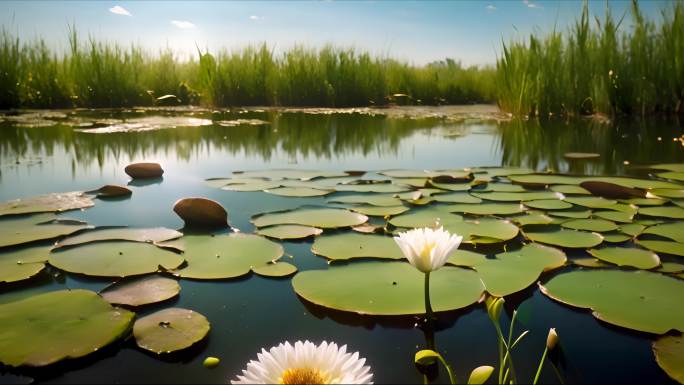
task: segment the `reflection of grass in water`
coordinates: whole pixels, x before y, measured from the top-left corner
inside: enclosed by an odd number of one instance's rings
[[[504,52],[498,63],[497,80],[501,87],[497,87],[499,105],[506,110],[521,114],[538,114],[544,116],[550,113],[584,114],[593,112],[639,114],[662,112],[682,111],[681,103],[684,98],[684,31],[684,2],[677,1],[662,10],[663,18],[661,23],[646,19],[635,0],[632,6],[631,15],[616,21],[608,8],[604,20],[596,19],[595,27],[590,17],[586,1],[582,14],[573,27],[563,33],[555,31],[546,37],[531,35],[528,43],[520,41],[504,45]],[[633,27],[627,26],[631,20]]]

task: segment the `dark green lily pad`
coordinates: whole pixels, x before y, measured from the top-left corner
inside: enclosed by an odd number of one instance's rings
[[[65,193],[55,193],[30,197],[26,198],[22,198],[0,203],[0,216],[22,214],[49,212],[59,212],[71,210],[88,208],[94,206],[92,198],[82,192],[67,192]]]
[[[155,275],[150,276],[136,277],[132,279],[120,281],[102,290],[100,294],[107,302],[117,305],[124,305],[136,307],[164,301],[179,295],[181,288],[176,280]]]
[[[153,273],[161,269],[170,270],[177,268],[184,262],[184,258],[178,254],[146,243],[122,241],[106,241],[104,242],[90,243],[71,248],[54,251],[50,254],[49,263],[59,269],[74,273],[102,277],[123,277]]]
[[[508,218],[520,226],[531,225],[540,225],[549,224],[553,222],[552,218],[546,215],[539,213],[529,213],[527,214]]]
[[[637,223],[634,223],[630,224],[625,224],[620,226],[619,231],[623,233],[631,236],[634,237],[642,233],[642,231],[647,227],[643,225]]]
[[[550,225],[534,225],[532,226],[526,226],[523,230],[524,236],[533,241],[556,246],[571,248],[589,248],[597,246],[603,242],[603,238],[600,234],[589,232],[574,230],[564,229],[558,226]]]
[[[322,196],[327,195],[333,192],[332,190],[323,190],[314,188],[304,187],[282,187],[278,188],[273,188],[265,189],[264,192],[275,195],[291,197],[309,197]]]
[[[676,219],[684,219],[684,208],[679,207],[675,206],[661,206],[659,207],[652,207],[640,208],[638,212],[641,215],[645,215],[654,217],[658,217]]]
[[[640,246],[658,253],[672,254],[673,255],[684,256],[684,243],[676,242],[665,241],[655,240],[642,240],[640,239],[635,242]]]
[[[393,184],[410,186],[420,188],[422,188],[426,186],[428,179],[426,178],[393,178],[392,181]]]
[[[289,276],[294,274],[298,271],[297,267],[289,263],[280,261],[275,263],[270,263],[253,269],[253,272],[261,276],[279,278]]]
[[[573,206],[572,204],[558,199],[546,199],[542,200],[536,200],[523,202],[525,206],[532,208],[544,210],[562,210],[572,208]]]
[[[455,212],[476,215],[507,215],[516,214],[524,211],[524,206],[518,203],[513,204],[509,203],[483,203],[479,204],[455,204],[447,206],[446,210],[450,212]]]
[[[569,210],[553,210],[547,214],[557,217],[567,218],[584,219],[591,217],[592,212],[591,210],[575,209]]]
[[[324,208],[305,208],[307,207],[293,210],[268,213],[259,214],[252,217],[252,222],[255,226],[260,227],[269,226],[279,224],[295,224],[323,228],[335,228],[356,226],[366,222],[368,218],[367,216],[349,211],[344,209]]]
[[[660,264],[660,260],[657,254],[650,251],[636,248],[609,247],[598,249],[593,249],[587,250],[589,254],[601,260],[620,266],[628,266],[647,270],[657,268]]]
[[[684,172],[664,172],[666,173],[661,173],[657,174],[659,177],[672,180],[680,181],[684,181]]]
[[[50,250],[50,246],[35,246],[20,249],[0,250],[0,283],[8,283],[20,281],[28,279],[40,273],[45,267]]]
[[[309,226],[295,225],[277,225],[257,229],[256,234],[278,239],[300,239],[319,235],[324,231],[321,229]]]
[[[394,259],[401,259],[405,258],[400,249],[392,237],[372,234],[366,234],[355,232],[337,234],[319,236],[314,242],[311,249],[314,254],[320,255],[333,260],[346,260],[354,258],[371,258]]]
[[[204,339],[209,332],[210,328],[210,323],[203,315],[188,309],[174,308],[165,309],[141,318],[136,321],[133,328],[133,333],[137,345],[141,348],[157,354],[171,353],[185,349]]]
[[[485,255],[470,251],[468,250],[458,249],[451,253],[446,263],[456,266],[471,267],[471,268],[481,263],[485,262],[488,259]]]
[[[647,228],[641,233],[646,234],[651,234],[660,236],[674,240],[674,241],[684,243],[684,222],[680,221],[681,222],[676,222],[656,225]]]
[[[61,236],[71,234],[80,230],[91,228],[93,227],[84,222],[66,219],[59,219],[53,214],[38,214],[34,215],[15,217],[13,216],[0,219],[0,247],[16,245],[35,241],[51,239]]]
[[[671,330],[684,330],[684,309],[681,305],[681,299],[684,295],[684,281],[669,277],[662,274],[640,270],[630,271],[599,269],[601,270],[585,270],[573,271],[557,275],[539,287],[543,293],[555,300],[572,306],[592,309],[594,316],[608,323],[635,330],[657,334],[664,334]]]
[[[86,243],[102,241],[112,241],[114,240],[144,242],[153,243],[162,242],[181,237],[183,234],[177,231],[170,229],[161,227],[155,228],[136,228],[116,227],[114,228],[95,228],[64,239],[55,244],[54,249]]]
[[[439,183],[428,179],[428,185],[440,189],[450,191],[460,192],[464,192],[470,190],[472,186],[470,183]]]
[[[623,212],[619,211],[606,210],[604,211],[597,211],[593,213],[594,216],[603,219],[615,222],[626,223],[631,223],[633,219],[633,214]]]
[[[656,271],[664,273],[680,273],[684,272],[684,264],[680,263],[672,262],[663,262],[661,266]]]
[[[394,178],[423,178],[421,177],[430,178],[440,176],[447,176],[456,179],[470,179],[470,172],[463,170],[439,170],[435,171],[423,170],[386,170],[378,172],[378,174]]]
[[[677,172],[684,172],[684,163],[669,163],[667,164],[657,164],[650,166],[650,168],[655,169],[672,171]]]
[[[670,335],[661,337],[653,343],[653,351],[658,365],[673,379],[684,385],[684,336],[680,334],[677,336]]]
[[[298,273],[292,281],[295,292],[304,299],[317,305],[342,311],[371,315],[401,315],[424,314],[425,310],[424,293],[424,274],[406,262],[383,262],[354,263],[322,270],[311,270]],[[482,296],[484,288],[476,272],[471,270],[456,267],[446,266],[432,273],[430,277],[430,291],[433,310],[437,312],[459,309],[475,304]]]
[[[567,228],[578,230],[584,230],[594,232],[607,232],[617,230],[618,226],[613,222],[607,220],[601,219],[576,219],[561,223],[561,226]]]
[[[490,218],[483,218],[478,220],[472,220],[448,223],[444,223],[444,229],[453,234],[457,234],[463,236],[463,243],[483,244],[488,243],[497,243],[510,240],[514,238],[519,234],[519,228],[509,221]]]
[[[397,206],[355,206],[349,207],[350,210],[359,213],[369,216],[382,216],[382,217],[401,214],[409,210],[409,208],[403,205]]]
[[[185,250],[183,256],[187,262],[187,266],[175,271],[176,275],[184,278],[213,280],[235,278],[248,274],[251,270],[279,260],[284,252],[282,246],[263,237],[253,234],[234,233],[227,235],[188,235],[164,245],[179,247]]]
[[[342,203],[361,204],[365,204],[377,206],[397,206],[402,204],[401,200],[393,194],[362,194],[358,195],[350,195],[337,197],[333,198],[328,201],[330,203]]]
[[[609,232],[601,233],[604,238],[604,242],[615,243],[619,243],[627,241],[633,238],[629,235],[616,231],[613,231]]]
[[[534,173],[534,170],[528,168],[514,167],[474,167],[471,171],[475,173],[484,173],[491,177],[505,176],[514,175],[521,175]]]
[[[9,366],[45,366],[65,359],[82,357],[94,352],[126,335],[136,314],[126,310],[113,307],[94,292],[79,289],[71,290],[55,291],[37,295],[13,302],[0,305],[0,362]]]

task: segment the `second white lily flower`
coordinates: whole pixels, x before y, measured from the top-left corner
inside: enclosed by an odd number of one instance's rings
[[[453,235],[441,227],[437,229],[425,228],[412,230],[398,234],[394,239],[410,263],[419,270],[424,273],[429,273],[442,267],[446,262],[450,253],[458,248],[463,238],[463,236]]]

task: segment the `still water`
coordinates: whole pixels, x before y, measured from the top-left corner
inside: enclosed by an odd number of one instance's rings
[[[684,148],[679,140],[683,128],[677,121],[661,120],[621,122],[609,125],[587,121],[551,122],[452,120],[432,117],[407,119],[367,114],[316,114],[276,111],[196,112],[192,117],[217,120],[260,119],[271,124],[227,127],[216,124],[149,131],[100,134],[78,132],[71,125],[25,126],[6,121],[0,124],[0,201],[44,193],[94,189],[106,184],[129,184],[123,167],[134,161],[157,161],[166,169],[163,179],[147,184],[131,184],[132,198],[118,201],[98,201],[92,209],[61,214],[97,225],[182,228],[182,222],[171,210],[176,199],[198,195],[219,201],[227,210],[231,224],[245,233],[255,230],[249,219],[257,213],[325,203],[325,198],[288,198],[261,193],[230,192],[204,186],[204,178],[229,176],[233,171],[282,168],[345,170],[418,169],[441,169],[474,166],[518,166],[572,173],[645,175],[640,165],[684,161]],[[117,344],[89,357],[45,369],[9,374],[0,369],[0,383],[26,381],[19,373],[47,383],[228,383],[261,350],[287,340],[332,340],[360,352],[372,368],[375,383],[420,383],[423,378],[413,365],[414,352],[425,347],[425,337],[413,318],[384,318],[359,316],[318,308],[297,297],[288,279],[272,279],[251,275],[243,279],[223,281],[181,280],[181,297],[140,311],[142,315],[171,306],[192,309],[206,315],[213,327],[206,340],[186,353],[161,359],[138,350],[132,340]],[[506,320],[517,307],[522,330],[530,330],[530,335],[520,344],[514,359],[520,382],[531,382],[550,327],[555,327],[561,339],[560,370],[566,383],[646,382],[671,383],[654,361],[650,336],[601,323],[587,311],[578,311],[551,301],[533,287],[506,300]],[[454,367],[457,378],[463,382],[474,367],[498,364],[495,332],[481,304],[462,311],[440,314],[436,339],[437,347]],[[0,304],[33,293],[70,288],[102,289],[112,281],[69,275],[45,274],[22,285],[0,286]],[[300,270],[326,268],[325,260],[310,253],[311,240],[302,242],[281,242]],[[127,111],[84,111],[77,114],[85,119],[117,119],[134,117],[142,112]],[[602,155],[598,160],[568,163],[562,155],[567,152],[592,152]],[[221,358],[221,365],[210,371],[201,364],[207,355]],[[556,375],[546,364],[540,382],[558,383]],[[444,372],[434,382],[449,382]],[[146,112],[153,117],[162,112]]]

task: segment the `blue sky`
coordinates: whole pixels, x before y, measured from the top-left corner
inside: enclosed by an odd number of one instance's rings
[[[67,46],[68,24],[74,24],[82,35],[89,34],[100,40],[127,44],[134,43],[153,49],[169,46],[180,53],[190,55],[196,52],[195,45],[213,50],[223,48],[238,48],[247,44],[265,42],[279,50],[301,43],[316,47],[328,43],[350,46],[420,64],[449,57],[458,59],[467,64],[486,64],[495,62],[502,40],[523,37],[534,31],[547,32],[557,24],[563,28],[581,12],[581,1],[522,0],[426,1],[381,1],[232,1],[228,2],[136,1],[0,1],[0,24],[22,38],[43,37],[51,46],[62,48]],[[666,0],[641,1],[642,10],[652,18],[660,20],[660,9],[670,3]],[[630,1],[610,0],[613,15],[620,16],[630,5]],[[603,15],[606,2],[602,0],[590,1],[590,11],[598,16]]]

